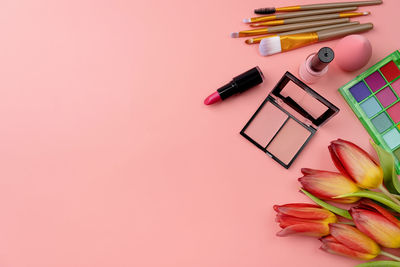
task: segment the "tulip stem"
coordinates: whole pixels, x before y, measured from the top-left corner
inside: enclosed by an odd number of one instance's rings
[[[400,257],[398,257],[387,252],[383,251],[381,251],[380,254],[381,255],[388,257],[397,261],[400,261]]]
[[[395,198],[400,199],[400,195],[392,194],[391,195]]]
[[[400,206],[400,201],[391,194],[383,185],[382,183],[378,188],[383,194],[387,196],[395,203]]]

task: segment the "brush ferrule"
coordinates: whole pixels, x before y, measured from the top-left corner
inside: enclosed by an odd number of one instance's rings
[[[289,6],[287,7],[280,7],[275,9],[277,13],[278,12],[286,12],[299,11],[301,10],[301,6]]]
[[[282,51],[286,51],[298,48],[309,44],[318,42],[318,37],[317,33],[313,32],[314,33],[303,33],[290,35],[286,35],[280,36]]]

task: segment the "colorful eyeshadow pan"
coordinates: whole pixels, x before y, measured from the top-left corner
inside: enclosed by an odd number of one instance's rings
[[[400,122],[400,102],[397,103],[388,109],[387,110],[388,113],[394,122],[396,123]]]
[[[372,97],[368,99],[361,104],[360,105],[361,107],[364,111],[366,115],[370,118],[377,114],[378,112],[382,110],[382,109],[377,100],[373,97]]]
[[[389,82],[393,80],[399,76],[400,76],[400,71],[397,65],[392,61],[390,61],[384,66],[380,69],[382,73],[385,77],[388,82],[389,80]]]
[[[355,78],[340,88],[339,91],[370,135],[376,144],[377,144],[387,151],[392,153],[395,159],[395,164],[396,172],[400,175],[400,67],[400,51],[395,51]]]
[[[393,92],[390,87],[387,87],[377,93],[376,96],[381,104],[385,107],[389,106],[397,100],[397,98]]]
[[[386,82],[378,71],[376,71],[366,78],[365,79],[366,82],[373,92],[375,92],[381,88],[385,85],[386,85]]]
[[[392,126],[392,123],[388,116],[387,116],[385,112],[383,112],[371,120],[371,121],[379,133],[382,133],[388,129]]]
[[[399,97],[400,95],[400,79],[398,80],[397,80],[391,84],[391,85],[393,89],[397,94]]]
[[[370,91],[363,81],[361,81],[355,85],[349,90],[353,96],[357,101],[358,102],[360,102],[369,96],[371,93]]]
[[[383,135],[383,138],[386,142],[388,146],[392,149],[393,149],[399,145],[400,145],[400,135],[399,131],[395,128],[392,129]]]

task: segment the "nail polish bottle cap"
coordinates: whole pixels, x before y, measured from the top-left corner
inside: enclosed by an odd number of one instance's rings
[[[334,52],[331,48],[327,47],[322,47],[318,52],[311,60],[311,64],[310,67],[313,71],[318,72],[319,72],[326,68],[326,67],[334,58]]]

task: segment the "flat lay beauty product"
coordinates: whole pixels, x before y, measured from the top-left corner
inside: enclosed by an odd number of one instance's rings
[[[317,10],[303,11],[298,12],[282,13],[274,15],[262,16],[242,19],[244,23],[258,23],[267,21],[271,21],[288,19],[302,17],[306,17],[318,15],[335,13],[342,12],[348,12],[353,11],[357,9],[357,7],[353,6],[351,7],[344,7],[340,8],[324,9]]]
[[[396,161],[396,170],[400,174],[400,68],[400,51],[395,51],[349,82],[340,88],[339,91],[368,132],[376,143],[392,153]]]
[[[339,109],[290,73],[287,71],[278,83],[241,131],[240,134],[284,167],[288,169],[315,133],[317,129],[335,115]]]
[[[334,58],[334,52],[331,48],[327,47],[323,47],[316,53],[312,54],[306,58],[306,60],[300,65],[299,70],[299,75],[302,80],[307,83],[310,84],[314,83],[324,75],[328,72],[328,65]]]
[[[278,7],[274,7],[260,8],[253,10],[257,14],[272,14],[276,12],[287,12],[309,10],[321,10],[334,8],[345,7],[354,7],[374,5],[382,4],[382,0],[373,0],[371,1],[355,1],[347,2],[325,3],[318,4],[300,5],[296,6]]]
[[[337,28],[345,26],[348,26],[360,24],[357,20],[353,22],[348,22],[330,25],[321,26],[308,28],[297,30],[279,33],[271,35],[246,39],[245,42],[247,44],[255,44],[260,43],[262,39],[269,38],[274,36],[278,36],[294,34],[311,32],[315,32],[321,30]]]
[[[265,28],[258,28],[249,30],[245,30],[237,32],[232,32],[230,36],[233,38],[242,37],[261,35],[269,33],[275,33],[284,32],[302,29],[321,26],[337,24],[345,23],[350,21],[350,19],[348,18],[340,18],[336,19],[324,20],[318,21],[314,21],[299,23],[289,24],[285,25],[273,26]]]
[[[204,104],[210,105],[223,100],[235,94],[241,93],[263,82],[263,78],[264,78],[263,74],[259,68],[260,67],[255,67],[233,78],[232,81],[218,89],[204,100]]]
[[[338,139],[331,142],[328,149],[337,172],[304,168],[300,171],[304,175],[297,180],[301,183],[300,191],[317,204],[295,203],[272,206],[277,213],[276,219],[281,229],[276,236],[304,235],[318,237],[321,242],[321,249],[327,252],[363,260],[371,260],[381,255],[396,261],[381,261],[364,263],[356,267],[379,266],[399,266],[400,257],[385,251],[384,248],[400,248],[400,220],[396,217],[400,212],[400,181],[394,170],[400,173],[400,53],[396,51],[367,70],[339,89],[340,92],[374,140],[371,144],[379,157],[379,162],[361,148],[349,141]],[[364,16],[371,12],[361,12],[337,11],[341,8],[349,8],[355,10],[358,6],[377,5],[383,2],[379,1],[368,1],[344,2],[257,9],[256,13],[270,14],[277,12],[289,12],[273,15],[248,18],[243,21],[254,29],[231,33],[231,37],[239,37],[263,35],[245,40],[246,45],[259,43],[259,53],[264,56],[280,53],[318,42],[343,37],[334,48],[324,47],[305,57],[299,67],[299,79],[287,71],[282,77],[240,132],[242,136],[286,169],[290,167],[320,127],[339,112],[338,108],[307,85],[315,82],[323,76],[328,74],[328,68],[334,59],[341,70],[348,71],[356,71],[366,65],[371,57],[372,47],[368,39],[358,34],[373,29],[373,23],[350,22],[349,17]]]
[[[304,46],[318,42],[330,40],[352,34],[357,33],[368,31],[373,28],[373,23],[366,23],[364,24],[354,25],[331,29],[318,31],[317,32],[296,34],[292,35],[278,36],[264,39],[260,42],[259,51],[261,55],[266,56],[295,49]]]
[[[366,65],[371,57],[372,53],[372,47],[368,39],[361,35],[356,34],[354,35],[350,35],[343,38],[338,42],[334,49],[336,54],[335,62],[342,70],[351,72],[359,69]]]
[[[257,23],[249,24],[250,28],[251,27],[274,26],[288,24],[300,23],[312,21],[317,21],[334,19],[343,18],[348,18],[360,16],[365,16],[371,14],[368,12],[342,12],[340,13],[336,13],[320,15],[313,16],[299,17],[288,19],[279,20],[275,20]]]

